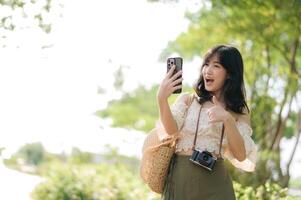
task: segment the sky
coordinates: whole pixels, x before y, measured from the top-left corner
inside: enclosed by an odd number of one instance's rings
[[[88,150],[100,151],[103,143],[114,143],[107,138],[105,133],[112,132],[116,141],[123,137],[115,132],[124,132],[108,128],[106,123],[92,114],[96,111],[105,108],[108,100],[117,97],[112,91],[114,79],[113,73],[120,65],[129,66],[125,71],[125,90],[132,90],[140,84],[149,86],[160,81],[166,72],[165,64],[157,62],[160,53],[166,46],[168,41],[173,39],[181,32],[187,28],[188,22],[184,18],[184,11],[188,9],[193,10],[191,6],[198,6],[192,0],[190,4],[180,3],[169,4],[159,3],[153,4],[139,0],[121,1],[117,0],[105,1],[88,1],[82,2],[65,0],[62,7],[55,3],[54,14],[45,20],[52,23],[52,30],[50,34],[46,34],[41,30],[31,26],[32,21],[17,17],[15,23],[22,27],[13,32],[8,33],[5,42],[6,47],[0,49],[3,63],[0,68],[0,84],[1,96],[0,119],[3,123],[0,127],[1,136],[0,146],[6,146],[7,152],[11,153],[26,142],[42,141],[50,151],[60,151],[78,145]],[[103,95],[97,93],[98,87],[104,88],[107,93]],[[195,72],[196,67],[186,71],[186,76]],[[34,12],[36,8],[25,8],[29,13]]]
[[[168,42],[187,29],[188,22],[184,17],[185,10],[195,11],[200,5],[195,1],[182,1],[170,4],[158,3],[150,3],[140,0],[132,0],[124,1],[120,0],[100,1],[93,0],[79,1],[66,0],[61,2],[62,6],[57,3],[51,16],[45,20],[53,23],[51,34],[45,34],[39,29],[30,26],[31,22],[20,17],[15,20],[24,28],[9,33],[4,42],[6,47],[0,49],[1,60],[0,73],[0,89],[1,93],[0,108],[0,146],[6,147],[5,156],[9,155],[26,142],[32,142],[41,141],[49,151],[58,153],[63,150],[68,151],[74,146],[78,146],[83,150],[97,152],[104,152],[106,143],[118,147],[120,152],[130,155],[141,156],[142,141],[145,135],[138,131],[129,131],[119,128],[109,128],[107,122],[95,116],[93,112],[105,108],[108,100],[119,97],[112,90],[114,79],[113,73],[121,65],[128,66],[125,71],[125,90],[132,90],[140,84],[148,86],[161,81],[166,71],[165,63],[158,62],[159,55],[166,46]],[[184,84],[191,85],[197,78],[200,60],[196,59],[192,62],[184,62],[183,71]],[[106,90],[106,94],[101,95],[97,93],[98,86]],[[301,172],[292,169],[292,175],[301,176]],[[283,152],[287,155],[292,145],[284,145],[288,147]],[[36,8],[27,7],[28,12],[34,12]],[[296,169],[296,164],[291,167]],[[40,48],[44,46],[48,48]]]

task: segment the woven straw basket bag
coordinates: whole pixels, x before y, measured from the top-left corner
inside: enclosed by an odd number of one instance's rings
[[[162,141],[159,140],[158,134],[158,130],[154,127],[149,133],[144,141],[144,144],[142,150],[142,158],[140,166],[140,175],[143,180],[148,186],[151,190],[157,193],[161,194],[164,188],[165,180],[167,174],[170,161],[172,157],[175,152],[176,143],[179,138],[179,133],[169,136]],[[185,114],[185,119],[186,117],[187,111],[189,107],[193,100],[194,95],[190,95],[189,100]],[[184,127],[182,126],[180,130]]]

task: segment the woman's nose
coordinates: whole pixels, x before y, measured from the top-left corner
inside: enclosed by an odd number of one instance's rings
[[[208,65],[206,69],[205,70],[205,74],[212,74],[212,69],[213,69],[211,65]]]

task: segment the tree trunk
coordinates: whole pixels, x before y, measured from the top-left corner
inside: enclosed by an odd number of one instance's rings
[[[301,130],[301,110],[299,110],[297,117],[296,130],[296,134],[295,132],[296,138],[296,140],[292,151],[287,164],[286,165],[286,171],[282,181],[282,186],[287,187],[288,187],[289,182],[290,178],[290,166],[291,164],[297,149],[300,138]]]

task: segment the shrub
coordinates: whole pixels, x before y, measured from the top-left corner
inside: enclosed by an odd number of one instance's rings
[[[127,168],[122,165],[116,165],[102,164],[97,166],[95,165],[70,165],[72,164],[65,165],[57,164],[49,168],[46,175],[46,181],[37,186],[33,192],[32,197],[36,200],[110,200],[119,200],[154,199],[159,199],[159,196],[149,191],[137,175],[128,170]]]
[[[101,164],[97,165],[93,164],[87,164],[75,165],[70,163],[68,164],[55,163],[43,169],[42,171],[45,177],[45,181],[36,187],[32,195],[34,200],[135,200],[139,199],[148,200],[159,200],[161,196],[151,192],[138,176],[137,171],[134,171],[127,166],[119,163],[111,164]],[[244,187],[240,184],[234,181],[234,187],[237,199],[238,200],[297,200],[297,197],[288,196],[287,189],[281,188],[278,184],[268,182],[265,184],[256,188],[250,186]]]
[[[288,189],[286,188],[281,188],[278,184],[274,183],[268,182],[263,185],[256,188],[250,187],[251,186],[245,187],[234,181],[234,187],[237,199],[238,200],[255,200],[253,199],[260,200],[300,200],[300,198],[296,197],[289,196],[288,193]]]

